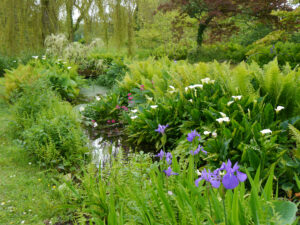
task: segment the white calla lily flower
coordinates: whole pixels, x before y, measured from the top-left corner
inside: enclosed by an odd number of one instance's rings
[[[263,135],[266,134],[272,133],[273,132],[269,129],[265,129],[260,131]]]
[[[203,87],[203,85],[201,84],[194,84],[196,85],[191,85],[187,87],[185,87],[185,90],[187,93],[188,89],[193,89],[198,88],[202,89]]]
[[[204,135],[208,135],[212,132],[209,131],[204,131]]]
[[[275,110],[276,112],[277,113],[285,108],[286,107],[281,106],[277,106]]]
[[[225,122],[230,122],[230,121],[229,117],[224,117],[223,120]]]
[[[227,104],[227,106],[229,106],[233,103],[235,102],[233,101],[229,101]]]
[[[229,117],[221,117],[223,118],[219,118],[215,120],[217,121],[221,124],[224,122],[230,122],[230,121]]]
[[[201,79],[201,82],[204,83],[209,84],[210,82],[210,78],[206,77],[208,78]]]
[[[231,97],[235,100],[240,100],[242,98],[241,94],[240,96],[233,96]]]
[[[219,118],[215,120],[218,122],[220,123],[218,124],[222,124],[223,122],[223,118]]]
[[[226,114],[222,112],[219,112],[224,119],[226,116]]]

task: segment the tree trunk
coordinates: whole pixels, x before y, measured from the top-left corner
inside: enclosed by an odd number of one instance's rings
[[[213,16],[209,16],[204,22],[205,23],[199,23],[198,31],[197,36],[197,44],[199,48],[202,45],[203,41],[204,32],[208,26],[208,25],[213,18]]]
[[[67,27],[68,35],[68,39],[73,42],[74,40],[74,35],[73,18],[73,0],[67,0],[66,3],[67,19]]]
[[[132,25],[133,21],[133,20],[130,7],[128,7],[128,25],[127,29],[128,35],[128,55],[131,56],[133,55],[133,23]]]
[[[52,33],[51,28],[50,13],[49,15],[50,9],[50,4],[49,0],[43,0],[41,1],[42,15],[42,41],[44,41],[46,37]]]

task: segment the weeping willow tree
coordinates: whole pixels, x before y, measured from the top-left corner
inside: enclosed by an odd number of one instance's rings
[[[102,28],[102,34],[103,40],[106,45],[106,47],[108,47],[109,41],[109,22],[110,16],[108,10],[108,2],[104,0],[94,0],[96,1],[96,5],[98,9],[99,22]]]
[[[42,38],[44,41],[46,37],[51,34],[55,33],[59,30],[58,23],[59,10],[60,4],[58,1],[52,0],[41,0],[40,6],[41,6],[42,34]]]
[[[38,0],[1,0],[0,9],[0,51],[5,54],[14,55],[18,54],[23,51],[29,51],[43,48],[45,38],[51,34],[66,33],[70,41],[75,41],[75,35],[83,37],[86,42],[90,42],[93,38],[100,37],[102,38],[107,47],[111,44],[119,49],[127,45],[129,55],[133,54],[136,27],[147,21],[143,18],[151,18],[152,14],[155,9],[153,6],[158,4],[156,2],[161,0]],[[149,1],[155,1],[149,8]]]
[[[22,1],[24,0],[2,0],[0,11],[1,16],[0,17],[1,25],[0,30],[1,36],[0,41],[1,51],[9,55],[12,55],[19,52],[23,50],[23,48],[30,49],[38,47],[42,44],[41,30],[41,26],[39,18],[39,9],[36,4],[34,0]]]
[[[1,0],[0,11],[0,34],[1,32],[0,41],[0,51],[10,55],[14,55],[26,50],[35,50],[41,48],[47,35],[57,32],[58,28],[58,19],[59,5],[57,0],[42,0],[38,2],[34,0]]]

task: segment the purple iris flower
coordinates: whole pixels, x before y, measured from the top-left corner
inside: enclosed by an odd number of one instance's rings
[[[169,125],[168,124],[166,125],[161,125],[159,124],[157,129],[155,131],[160,133],[163,134],[164,134],[165,130]]]
[[[191,155],[197,155],[200,151],[200,150],[206,155],[207,155],[207,151],[204,150],[203,146],[199,145],[198,144],[198,148],[194,151],[192,150],[190,151]]]
[[[247,175],[239,171],[239,167],[237,161],[235,164],[232,169],[232,164],[230,160],[228,160],[226,165],[223,161],[223,163],[220,169],[221,170],[226,170],[226,173],[223,178],[222,181],[223,184],[226,189],[233,189],[238,186],[239,182],[243,182],[247,179]]]
[[[273,54],[274,53],[273,50],[275,50],[275,46],[274,43],[270,50],[270,53]]]
[[[199,138],[198,140],[200,140],[200,138],[201,138],[199,133],[195,130],[193,131],[191,131],[188,135],[187,140],[190,142],[192,142],[197,135]]]
[[[162,160],[165,154],[163,150],[159,150],[161,151],[155,156],[157,157],[161,158],[159,159]]]
[[[178,175],[178,173],[173,172],[171,168],[172,167],[168,167],[168,169],[166,170],[164,170],[164,172],[166,175],[166,176],[170,177],[168,176],[174,175]]]
[[[173,164],[172,163],[172,155],[169,151],[167,154],[166,152],[166,160],[169,165]]]
[[[199,178],[195,181],[195,185],[198,187],[199,186],[199,182],[202,180],[204,180],[210,183],[211,183],[211,185],[215,188],[219,188],[220,184],[220,175],[218,170],[213,171],[215,172],[210,172],[210,170],[206,171],[206,169],[204,169],[201,174],[201,177]]]

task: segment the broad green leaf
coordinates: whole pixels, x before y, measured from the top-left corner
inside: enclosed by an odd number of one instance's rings
[[[283,225],[292,224],[295,220],[296,219],[297,207],[293,202],[287,201],[282,201],[278,200],[272,202],[274,206],[275,212],[277,214],[280,216],[280,221],[277,222],[280,222],[276,224],[280,225]]]

